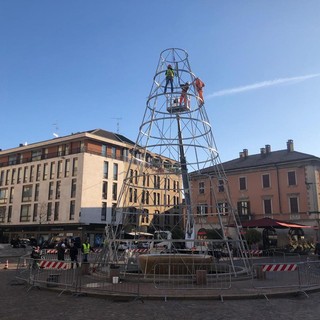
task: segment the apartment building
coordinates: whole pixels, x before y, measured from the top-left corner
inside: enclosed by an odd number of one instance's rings
[[[22,144],[15,148],[0,151],[0,237],[4,242],[16,237],[34,237],[42,241],[54,236],[90,237],[91,242],[99,243],[103,237],[106,225],[113,225],[121,222],[115,210],[122,185],[128,173],[137,175],[137,169],[141,168],[140,163],[133,163],[129,173],[128,168],[134,142],[122,135],[99,129],[77,133],[27,145]],[[148,171],[152,170],[152,162],[153,156],[162,159],[159,155],[148,154]],[[130,205],[135,208],[140,194],[130,200]],[[141,186],[141,179],[134,179],[134,184]],[[153,213],[151,208],[149,213],[151,221]],[[143,156],[135,154],[136,159]],[[158,167],[153,170],[158,173]],[[144,220],[144,225],[149,224]]]
[[[319,225],[320,211],[320,158],[307,154],[295,151],[293,141],[288,139],[286,148],[282,150],[272,151],[270,145],[265,145],[258,154],[249,155],[247,148],[240,152],[239,158],[228,161],[222,164],[226,174],[231,202],[238,212],[241,222],[260,219],[266,217],[313,226],[317,229]],[[217,211],[221,212],[223,221],[227,223],[230,209],[223,192],[226,187],[226,181],[217,181],[214,175],[214,167],[203,169],[200,174],[192,173],[192,199],[197,205],[197,217],[204,223],[215,223],[217,219]]]

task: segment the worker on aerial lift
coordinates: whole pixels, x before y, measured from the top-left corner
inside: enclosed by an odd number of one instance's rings
[[[183,101],[184,102],[184,106],[187,107],[188,107],[187,100],[187,93],[189,89],[190,85],[189,81],[184,84],[180,85],[180,86],[182,90],[179,102],[181,106]]]
[[[167,87],[170,81],[171,87],[171,93],[173,93],[173,86],[174,70],[173,71],[172,66],[169,64],[165,73],[166,78],[166,82],[164,90],[164,93],[166,93],[167,89]]]
[[[198,93],[198,95],[201,101],[201,105],[205,104],[204,103],[203,92],[203,88],[205,85],[202,80],[201,80],[197,77],[195,80],[195,86]]]

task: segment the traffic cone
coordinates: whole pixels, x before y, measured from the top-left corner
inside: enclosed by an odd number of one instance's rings
[[[8,261],[7,259],[4,267],[4,269],[8,269],[9,267]]]

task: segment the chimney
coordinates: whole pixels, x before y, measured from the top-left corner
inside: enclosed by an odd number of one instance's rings
[[[239,158],[244,158],[244,153],[243,152],[239,152]]]
[[[265,155],[266,153],[266,148],[260,148],[260,153],[261,155]]]
[[[289,152],[293,152],[294,150],[293,140],[289,139],[287,142],[287,151]]]
[[[245,158],[249,157],[248,156],[248,149],[243,149],[243,153]]]
[[[265,144],[265,148],[266,154],[269,154],[271,151],[271,147],[268,143],[266,146]]]

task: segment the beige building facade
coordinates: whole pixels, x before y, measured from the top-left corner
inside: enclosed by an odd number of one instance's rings
[[[0,151],[0,237],[2,241],[9,241],[15,237],[26,238],[33,237],[41,241],[57,235],[83,238],[89,236],[92,243],[97,244],[103,239],[105,226],[118,224],[122,221],[116,215],[116,207],[123,182],[127,175],[129,163],[134,142],[124,136],[99,129],[72,134],[71,135]],[[138,196],[133,199],[130,205],[137,206]],[[137,172],[134,162],[131,166],[131,172]],[[139,186],[144,182],[138,179],[134,182]],[[149,213],[152,221],[153,215],[152,207]],[[149,154],[150,164],[154,156]],[[154,168],[156,173],[159,168]],[[145,219],[144,224],[148,226]]]

